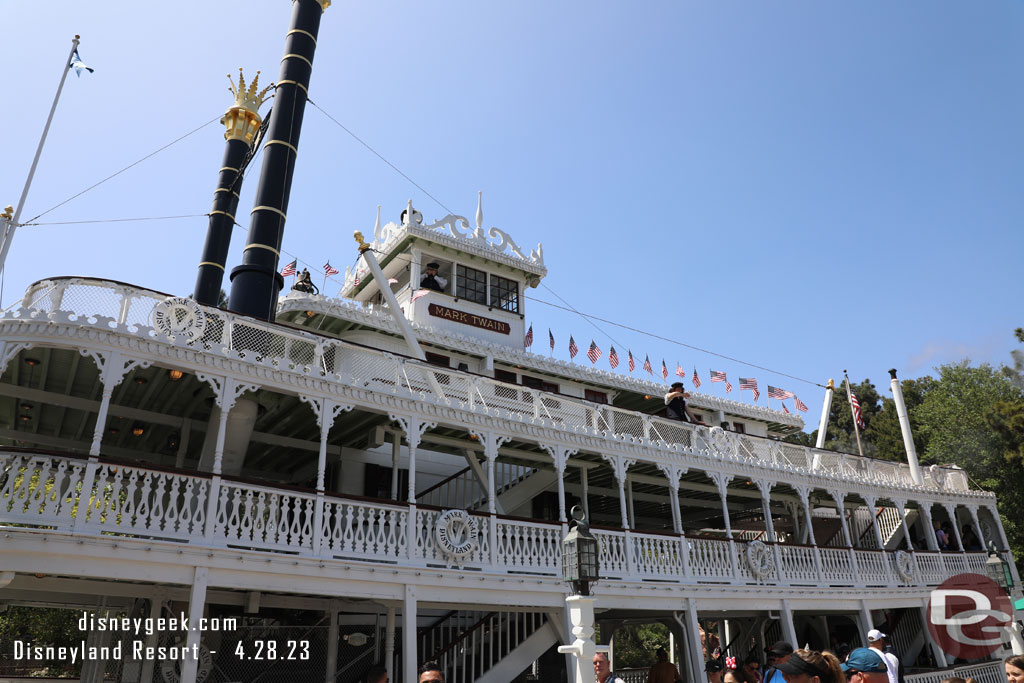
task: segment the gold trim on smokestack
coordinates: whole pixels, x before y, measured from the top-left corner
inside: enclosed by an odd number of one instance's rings
[[[235,139],[242,140],[251,146],[257,132],[262,124],[262,119],[258,112],[265,100],[266,93],[275,85],[272,83],[257,93],[259,70],[247,89],[241,67],[239,69],[239,80],[237,88],[228,74],[231,85],[229,89],[235,96],[235,105],[229,109],[221,120],[226,127],[225,136],[227,140]]]
[[[331,5],[331,0],[318,0],[318,1],[322,8],[322,12],[325,12],[327,8]]]

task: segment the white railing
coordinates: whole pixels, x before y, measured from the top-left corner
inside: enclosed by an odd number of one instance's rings
[[[979,683],[1006,683],[1006,677],[1004,673],[1003,663],[999,661],[942,669],[916,674],[912,674],[905,676],[907,683],[939,683],[946,678],[955,677],[966,679],[972,678]]]
[[[355,346],[344,341],[236,315],[216,308],[202,307],[205,323],[202,333],[192,340],[167,338],[149,327],[153,307],[167,295],[121,283],[94,279],[68,278],[42,281],[29,287],[23,300],[25,308],[7,314],[3,317],[19,319],[66,313],[68,321],[108,328],[122,326],[121,331],[197,348],[212,353],[306,375],[312,374],[377,392],[430,401],[499,418],[529,422],[550,428],[722,460],[750,462],[786,471],[822,474],[859,482],[905,486],[913,485],[907,466],[789,444],[697,426],[522,387],[435,366],[385,352]],[[963,471],[939,468],[928,472],[929,483],[947,490],[968,490]]]
[[[419,634],[418,643],[420,656],[438,663],[445,674],[445,680],[454,683],[472,683],[510,654],[539,629],[547,625],[547,617],[544,613],[530,612],[457,612],[448,615],[439,623]]]
[[[566,531],[562,524],[471,513],[473,546],[458,562],[445,555],[434,537],[442,510],[275,488],[256,484],[46,454],[0,451],[0,526],[54,530],[81,535],[111,534],[128,537],[165,540],[212,548],[235,548],[323,558],[407,564],[415,566],[462,566],[481,570],[560,577],[561,541]],[[936,585],[955,574],[984,571],[985,553],[913,553],[909,581],[897,575],[894,552],[766,543],[771,552],[767,568],[755,575],[747,555],[748,543],[727,539],[596,529],[602,573],[608,580],[701,582],[857,586]]]

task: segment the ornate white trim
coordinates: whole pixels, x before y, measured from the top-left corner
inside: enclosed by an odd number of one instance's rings
[[[745,558],[752,575],[758,580],[762,581],[768,578],[772,575],[775,563],[773,553],[771,548],[760,540],[754,540],[747,543],[745,551]]]
[[[897,550],[894,556],[894,566],[897,573],[902,580],[907,583],[914,583],[914,565],[913,556],[904,550]]]
[[[449,567],[453,563],[460,567],[466,558],[470,556],[478,547],[478,527],[476,519],[464,510],[458,509],[446,510],[438,516],[435,524],[434,535],[436,544],[449,560]]]

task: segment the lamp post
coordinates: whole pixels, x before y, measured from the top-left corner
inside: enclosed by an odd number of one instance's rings
[[[595,679],[590,666],[597,649],[593,640],[594,631],[594,599],[590,594],[590,584],[599,579],[598,541],[590,532],[583,509],[578,505],[573,507],[570,514],[574,524],[563,541],[562,554],[563,579],[572,587],[572,593],[565,599],[575,641],[571,645],[558,646],[559,653],[574,655],[577,659],[575,683],[593,683]]]

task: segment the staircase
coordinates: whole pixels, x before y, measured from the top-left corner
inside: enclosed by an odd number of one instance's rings
[[[452,612],[419,634],[419,651],[422,661],[436,661],[443,669],[447,683],[508,683],[514,680],[545,652],[558,642],[557,630],[546,614],[534,612],[479,612],[459,611]]]
[[[925,638],[925,629],[919,609],[907,608],[895,611],[891,622],[888,626],[888,634],[892,643],[894,653],[898,656],[905,667],[912,667],[916,665],[919,656],[926,643]]]

